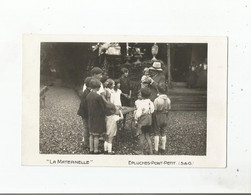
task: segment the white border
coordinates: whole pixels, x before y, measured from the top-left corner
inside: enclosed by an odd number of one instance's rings
[[[139,167],[217,167],[222,168],[226,167],[226,141],[227,85],[227,37],[197,37],[151,36],[109,36],[79,35],[23,35],[23,81],[22,85],[23,95],[22,103],[23,107],[22,114],[22,165],[75,166],[129,166],[128,161],[140,162],[151,162],[150,165],[132,165]],[[123,155],[108,156],[102,155],[51,155],[39,154],[39,86],[40,64],[40,42],[148,42],[181,43],[208,43],[208,95],[207,118],[207,156],[145,156]],[[89,164],[53,164],[54,160],[72,160],[76,161],[89,162]],[[186,166],[178,164],[181,162],[193,162]],[[176,162],[176,165],[168,164],[163,164],[166,162]],[[158,165],[151,164],[152,161],[161,163]]]

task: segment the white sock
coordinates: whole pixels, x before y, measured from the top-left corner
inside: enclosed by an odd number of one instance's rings
[[[104,143],[104,151],[108,151],[108,142],[106,140]]]
[[[85,141],[83,136],[82,141],[83,143]]]
[[[108,143],[108,153],[111,153],[112,151],[112,143]]]
[[[159,141],[159,136],[154,136],[154,145],[155,151],[158,151]]]
[[[166,136],[162,136],[164,137],[161,137],[162,147],[161,147],[164,151],[166,147]]]

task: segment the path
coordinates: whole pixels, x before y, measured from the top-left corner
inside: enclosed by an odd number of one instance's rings
[[[77,114],[80,101],[74,90],[66,88],[56,87],[50,87],[47,93],[46,100],[46,107],[40,110],[40,152],[44,154],[81,154],[86,153],[83,149],[81,144],[82,134],[82,120]],[[171,155],[206,155],[206,111],[175,111],[169,113],[169,129],[167,139],[167,149],[166,154]],[[133,136],[135,131],[131,130],[118,131],[118,136],[124,137],[124,139],[117,138],[117,141],[121,140],[118,148],[118,141],[114,148],[117,154],[133,154],[135,149],[138,144],[138,140]],[[100,143],[100,148],[102,147],[102,143]]]

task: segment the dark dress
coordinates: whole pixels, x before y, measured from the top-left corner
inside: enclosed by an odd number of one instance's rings
[[[88,125],[90,134],[95,135],[100,135],[104,134],[106,130],[105,117],[105,103],[101,96],[96,93],[91,91],[87,96],[86,100],[87,104],[88,116]]]
[[[129,94],[131,89],[130,85],[130,81],[129,78],[125,78],[121,77],[120,80],[120,91],[121,89],[122,93],[130,95]],[[121,94],[121,100],[122,106],[126,106],[130,107],[130,99],[126,98],[125,96]]]

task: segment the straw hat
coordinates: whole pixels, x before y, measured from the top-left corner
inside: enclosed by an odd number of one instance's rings
[[[163,71],[161,67],[161,63],[159,62],[154,62],[152,66],[152,67],[149,68],[149,70],[152,70]]]

